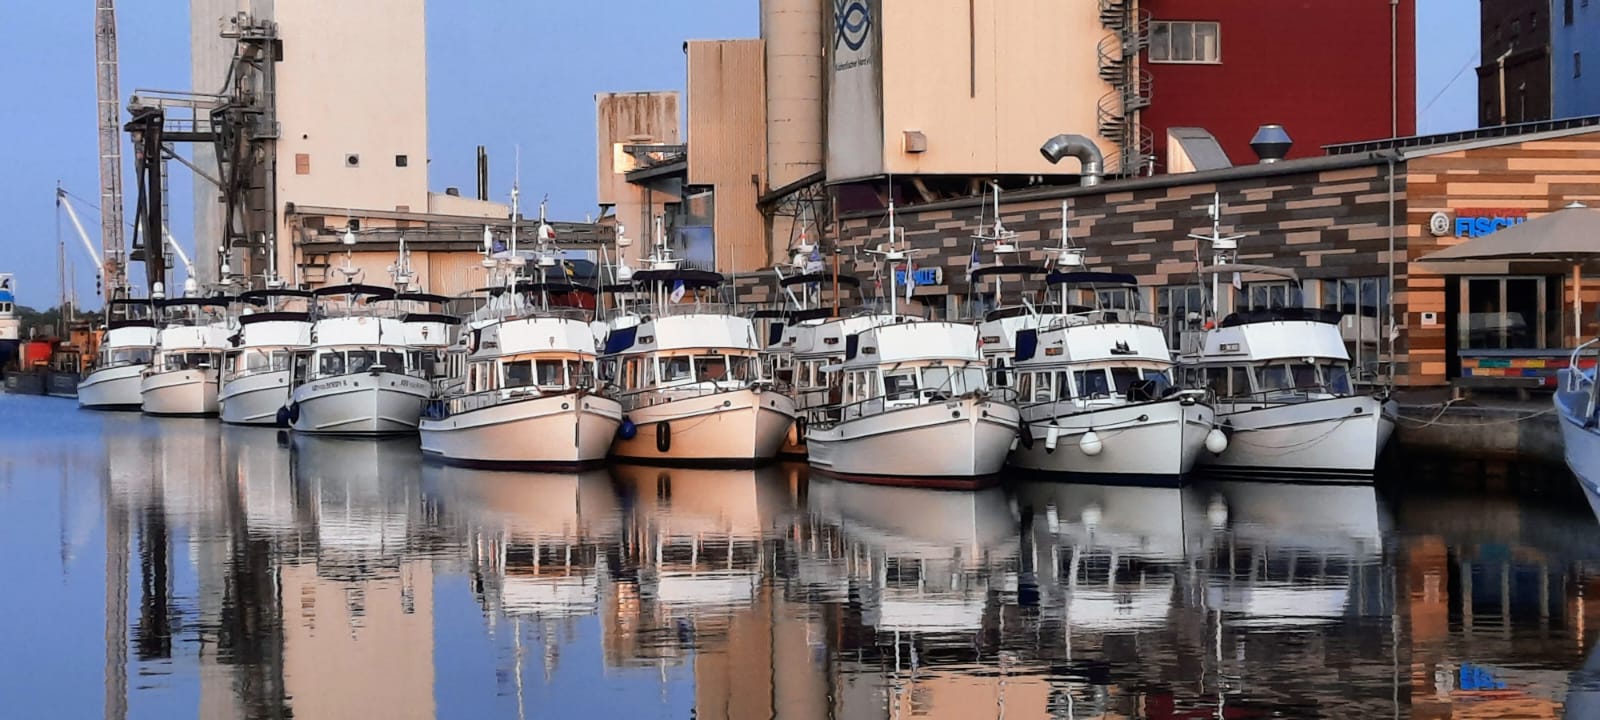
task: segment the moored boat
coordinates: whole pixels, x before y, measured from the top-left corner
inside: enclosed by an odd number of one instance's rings
[[[718,273],[681,268],[661,241],[649,269],[632,273],[632,284],[653,294],[653,306],[634,306],[641,322],[628,327],[616,326],[607,338],[607,376],[616,386],[626,416],[611,454],[639,463],[748,466],[774,460],[795,419],[794,400],[779,391],[765,374],[753,323],[724,306],[700,301],[702,292],[716,289],[724,280]]]
[[[243,425],[277,425],[279,411],[287,404],[292,377],[291,362],[295,353],[306,348],[310,342],[312,319],[309,304],[311,292],[283,287],[245,292],[238,296],[237,301],[243,308],[237,320],[240,327],[232,348],[225,353],[219,400],[220,416],[224,423]]]
[[[405,324],[395,315],[393,288],[348,282],[312,290],[317,316],[311,331],[311,347],[295,353],[292,362],[291,392],[284,416],[296,433],[351,435],[384,435],[416,432],[424,406],[434,390],[416,354],[407,352]]]
[[[1600,340],[1590,340],[1574,350],[1567,368],[1560,370],[1558,388],[1553,399],[1555,409],[1559,417],[1564,460],[1576,479],[1596,517],[1600,520],[1600,387],[1595,383],[1595,366],[1584,367],[1579,363],[1584,354]]]
[[[157,337],[151,301],[142,299],[113,299],[107,303],[107,319],[105,332],[93,365],[77,387],[79,406],[86,409],[103,410],[139,410],[142,405],[141,387],[142,375],[153,359]]]
[[[172,299],[157,299],[154,304],[160,326],[153,363],[142,372],[140,386],[141,408],[146,414],[187,416],[214,415],[218,410],[219,379],[223,353],[230,345],[228,338],[232,333],[226,313],[229,302],[224,298],[187,297]]]
[[[561,466],[572,467],[596,464],[605,459],[622,419],[621,403],[595,387],[597,349],[589,318],[591,312],[580,307],[552,307],[547,300],[552,294],[593,293],[592,289],[563,282],[522,282],[505,289],[490,307],[500,318],[475,329],[450,351],[466,357],[446,364],[460,369],[462,376],[449,382],[450,391],[432,404],[420,424],[422,450],[426,455],[465,465]]]
[[[1174,384],[1174,365],[1164,332],[1151,315],[1134,308],[1094,308],[1061,317],[1046,328],[1019,332],[1013,373],[1024,426],[1009,461],[1015,468],[1100,481],[1177,486],[1191,470],[1205,447],[1221,450],[1227,439],[1214,426],[1214,412],[1203,390],[1182,390]],[[1116,273],[1074,272],[1051,274],[1050,282],[1098,298],[1105,288],[1137,288],[1134,276]]]

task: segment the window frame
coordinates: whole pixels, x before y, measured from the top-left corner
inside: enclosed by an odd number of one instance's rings
[[[1212,20],[1160,20],[1151,22],[1149,35],[1151,39],[1145,53],[1145,60],[1150,63],[1171,64],[1212,65],[1222,64],[1220,22]],[[1184,28],[1189,34],[1191,51],[1188,58],[1174,58],[1173,51],[1174,45],[1172,41],[1175,29]],[[1199,46],[1197,30],[1203,26],[1208,26],[1213,30],[1214,44],[1210,58],[1204,58]],[[1158,47],[1155,39],[1160,28],[1165,30],[1165,46],[1161,48],[1165,53],[1159,58],[1156,53]]]

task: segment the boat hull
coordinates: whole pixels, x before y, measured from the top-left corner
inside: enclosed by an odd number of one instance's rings
[[[421,448],[426,455],[456,464],[490,466],[576,467],[602,462],[608,454],[622,417],[621,404],[614,399],[592,394],[565,394],[514,401],[454,414],[442,419],[425,418],[420,422]]]
[[[171,416],[198,416],[215,415],[218,410],[218,372],[213,369],[190,369],[147,373],[142,376],[140,385],[141,395],[141,409],[145,414]]]
[[[142,406],[141,382],[143,372],[148,366],[144,364],[134,364],[98,369],[89,373],[78,385],[78,400],[81,408],[96,410],[140,410]]]
[[[1008,458],[1010,466],[1053,479],[1081,479],[1101,482],[1143,484],[1176,487],[1193,470],[1205,449],[1206,436],[1214,428],[1215,414],[1209,405],[1175,399],[1086,410],[1059,416],[1032,419],[1033,414],[1050,415],[1046,406],[1022,409],[1026,420],[1019,442]],[[1101,441],[1100,452],[1088,455],[1079,443],[1091,428]],[[1049,445],[1050,427],[1058,428],[1053,450]]]
[[[53,397],[68,398],[76,399],[78,395],[78,388],[81,381],[81,375],[75,372],[53,370],[46,373],[46,394]]]
[[[338,376],[319,380],[295,388],[292,393],[289,414],[293,430],[298,433],[337,435],[385,435],[413,433],[417,430],[423,409],[431,394],[432,385],[425,380],[395,373],[380,373]]]
[[[44,373],[36,371],[14,371],[6,374],[4,379],[5,391],[10,394],[33,395],[46,395],[46,379]]]
[[[1563,379],[1554,401],[1559,416],[1564,458],[1569,468],[1577,480],[1596,517],[1600,519],[1600,425],[1588,427],[1584,420],[1588,399],[1588,380],[1580,380],[1581,384],[1572,384],[1570,391],[1567,376],[1573,371],[1563,370]]]
[[[223,383],[220,392],[220,419],[228,424],[269,426],[278,424],[278,412],[288,404],[291,374],[288,369],[255,373],[231,379]]]
[[[773,391],[745,389],[722,392],[634,407],[625,413],[636,429],[631,438],[618,437],[612,448],[612,456],[632,462],[652,464],[747,466],[768,462],[776,457],[794,421],[795,413],[793,399]]]
[[[934,486],[964,485],[995,476],[1001,470],[1018,431],[1021,415],[1012,405],[981,398],[966,398],[945,402],[895,409],[837,423],[829,427],[807,428],[808,461],[813,468],[843,478],[891,484]]]
[[[1218,421],[1228,435],[1228,447],[1220,454],[1202,453],[1202,462],[1209,468],[1225,473],[1256,474],[1295,479],[1371,482],[1380,455],[1393,432],[1396,403],[1371,396],[1347,396],[1219,413]]]

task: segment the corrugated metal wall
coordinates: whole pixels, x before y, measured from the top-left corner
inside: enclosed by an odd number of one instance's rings
[[[688,183],[695,185],[713,185],[716,191],[715,225],[718,269],[724,271],[747,272],[772,265],[773,252],[767,245],[764,221],[756,205],[767,163],[764,41],[757,40],[697,41],[688,42],[689,144]]]

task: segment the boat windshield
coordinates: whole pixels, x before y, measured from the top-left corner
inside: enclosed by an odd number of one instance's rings
[[[148,347],[130,347],[112,348],[108,347],[101,350],[99,361],[102,366],[109,366],[139,364],[149,364],[153,356],[153,349]]]
[[[196,369],[209,369],[217,366],[216,353],[200,352],[191,352],[189,353],[172,353],[164,355],[162,365],[164,370],[170,371]]]
[[[975,392],[987,391],[988,385],[985,370],[982,366],[950,368],[934,366],[922,369],[922,388],[936,393],[947,393],[952,396]],[[886,389],[889,376],[885,376]]]

